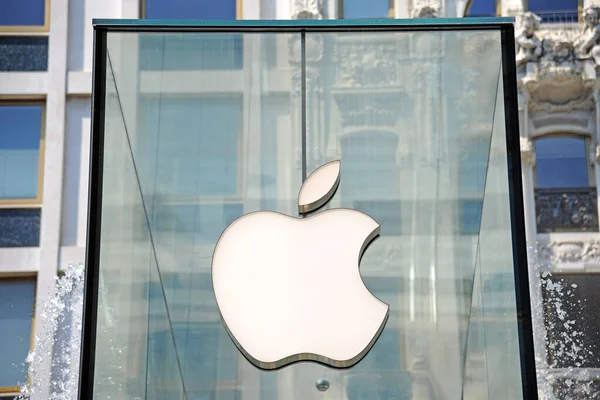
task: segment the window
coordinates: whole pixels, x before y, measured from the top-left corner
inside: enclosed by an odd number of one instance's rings
[[[466,9],[465,16],[472,17],[476,17],[495,16],[497,12],[497,7],[496,0],[471,0],[468,4]]]
[[[19,71],[23,72],[36,71],[47,71],[48,55],[48,37],[20,37],[0,36],[0,71],[4,72]]]
[[[0,385],[0,393],[18,393],[20,385],[27,383],[28,375],[28,366],[24,363],[32,344],[32,340],[36,283],[35,278],[0,278],[0,332],[2,332],[2,339],[0,343]]]
[[[144,14],[146,19],[180,19],[189,20],[193,19],[200,20],[230,20],[238,18],[237,11],[238,8],[236,0],[221,0],[217,1],[211,0],[146,0]]]
[[[600,368],[600,320],[597,316],[600,305],[600,292],[598,288],[600,284],[600,274],[553,274],[542,279],[542,286],[545,324],[548,338],[546,342],[549,366],[557,368]]]
[[[589,178],[590,174],[587,159],[587,151],[586,138],[577,136],[563,137],[558,136],[536,139],[535,144],[537,188],[557,188],[588,187],[590,182]]]
[[[579,0],[528,0],[528,6],[529,10],[539,15],[544,23],[574,23],[578,22],[578,4]]]
[[[535,195],[537,226],[538,232],[560,232],[598,231],[597,202],[596,189],[593,185],[595,180],[593,168],[587,159],[588,139],[584,137],[575,135],[557,135],[539,138],[535,142],[536,163],[535,170]]]
[[[13,32],[30,32],[47,31],[49,23],[49,0],[2,0],[1,5],[2,12],[0,14],[0,32],[4,31]]]
[[[339,6],[341,18],[348,19],[382,18],[394,17],[394,13],[393,0],[371,0],[367,1],[363,0],[340,0]]]
[[[42,183],[44,140],[44,105],[39,103],[21,102],[6,103],[0,103],[0,247],[30,247],[39,245],[40,209],[42,198]]]

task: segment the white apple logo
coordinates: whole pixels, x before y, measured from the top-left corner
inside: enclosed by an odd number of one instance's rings
[[[387,321],[389,306],[372,295],[363,283],[358,268],[363,251],[379,235],[380,225],[365,213],[349,209],[330,209],[309,217],[297,218],[270,211],[253,212],[240,217],[227,227],[217,243],[212,260],[212,278],[215,297],[225,326],[232,339],[244,356],[261,369],[276,369],[297,361],[308,360],[320,362],[336,368],[347,368],[361,360],[377,340]],[[326,204],[336,191],[340,180],[340,161],[334,161],[322,166],[311,174],[303,184],[298,197],[299,213],[305,214],[316,210]]]

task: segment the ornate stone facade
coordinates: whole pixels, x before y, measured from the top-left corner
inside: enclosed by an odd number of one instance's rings
[[[563,240],[551,241],[550,243],[539,246],[539,250],[542,260],[556,266],[561,264],[586,263],[600,263],[600,240],[591,239],[589,240]]]
[[[590,54],[594,48],[590,41],[590,30],[596,32],[592,24],[597,19],[592,19],[596,14],[588,9],[588,23],[582,32],[574,27],[563,27],[559,30],[551,29],[540,30],[540,18],[534,14],[529,12],[523,15],[520,29],[516,33],[515,41],[517,50],[516,61],[519,71],[519,87],[528,92],[529,98],[528,107],[530,111],[537,112],[541,111],[553,113],[578,110],[589,111],[594,110],[595,103],[593,93],[596,77],[593,58]]]

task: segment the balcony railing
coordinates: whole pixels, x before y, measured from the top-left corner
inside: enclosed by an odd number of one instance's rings
[[[598,218],[597,193],[595,187],[586,187],[584,188],[567,188],[535,189],[535,196],[537,227],[537,232],[563,232],[598,231]]]
[[[540,12],[534,12],[542,19],[542,23],[553,23],[562,24],[579,23],[579,13],[576,9],[571,11],[562,11]]]

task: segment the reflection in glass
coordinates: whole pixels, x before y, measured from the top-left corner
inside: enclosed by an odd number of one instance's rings
[[[99,329],[121,328],[114,338],[127,347],[128,377],[119,377],[119,391],[143,397],[146,392],[158,398],[179,398],[184,391],[189,399],[318,399],[324,395],[315,389],[315,381],[326,378],[331,384],[326,396],[338,399],[425,399],[450,398],[495,399],[510,386],[509,398],[518,398],[521,388],[515,305],[504,123],[500,36],[497,31],[305,33],[305,60],[300,60],[301,34],[250,33],[108,34],[115,88],[109,88],[106,107],[107,119],[101,269],[106,294],[100,308],[109,310]],[[338,370],[314,363],[299,363],[274,371],[259,371],[240,354],[224,328],[214,298],[211,277],[211,259],[218,236],[235,218],[253,211],[269,209],[297,217],[297,197],[302,177],[333,159],[342,161],[340,189],[327,207],[349,207],[368,213],[381,224],[381,237],[368,248],[359,267],[365,286],[379,299],[390,305],[390,315],[383,333],[367,356],[352,369]],[[102,352],[97,364],[100,376],[107,376],[115,359]]]

